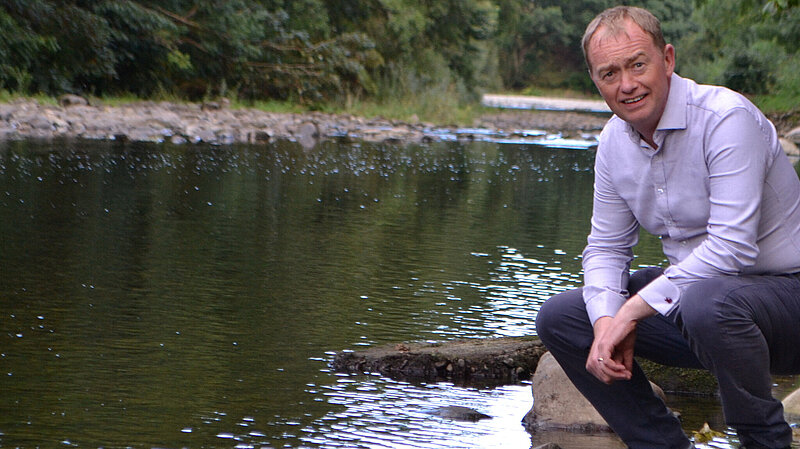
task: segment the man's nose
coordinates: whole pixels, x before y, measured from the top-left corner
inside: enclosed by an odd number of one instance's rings
[[[629,72],[624,69],[621,73],[621,83],[620,87],[623,93],[630,93],[634,91],[638,85],[638,83],[635,76],[634,76]]]

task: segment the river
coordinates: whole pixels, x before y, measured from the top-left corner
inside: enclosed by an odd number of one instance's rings
[[[372,375],[350,376],[331,372],[329,365],[333,352],[401,341],[532,335],[537,308],[549,295],[580,285],[580,255],[590,221],[593,151],[484,142],[444,142],[411,145],[324,142],[311,149],[286,141],[264,145],[218,146],[70,141],[42,143],[26,141],[0,143],[0,447],[103,447],[492,448],[528,448],[544,439],[567,441],[582,447],[620,447],[612,438],[593,436],[531,436],[519,423],[532,404],[529,383],[488,389],[446,384],[410,384]],[[467,405],[494,417],[477,423],[454,422],[431,416],[430,410],[441,405]],[[634,265],[663,264],[657,239],[643,235]],[[720,414],[713,402],[691,416],[686,429],[696,429],[705,420],[718,423]]]

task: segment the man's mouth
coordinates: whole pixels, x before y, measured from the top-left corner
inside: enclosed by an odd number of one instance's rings
[[[622,103],[625,104],[631,104],[636,103],[642,100],[646,95],[647,94],[644,94],[630,99],[622,100]]]

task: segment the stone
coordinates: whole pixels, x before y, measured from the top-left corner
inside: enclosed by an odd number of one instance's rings
[[[468,407],[460,406],[444,406],[436,409],[431,413],[434,415],[442,418],[460,421],[466,421],[475,422],[484,419],[491,419],[492,417]]]
[[[609,426],[594,408],[573,385],[552,355],[548,352],[541,357],[532,380],[532,386],[534,402],[533,406],[523,420],[527,427],[532,430],[545,430],[554,429],[597,432],[602,431],[610,431]]]
[[[223,97],[218,100],[214,101],[207,101],[201,104],[201,110],[219,110],[228,108],[230,105],[230,99]]]
[[[798,389],[789,394],[786,398],[783,399],[784,414],[788,422],[789,421],[796,421],[800,420],[800,389]]]
[[[794,157],[800,156],[800,150],[796,144],[787,138],[781,138],[779,139],[784,152],[789,156],[796,156]]]
[[[786,132],[785,138],[797,144],[800,144],[800,127],[798,127],[791,130],[787,133]]]
[[[304,122],[296,129],[295,135],[297,142],[307,149],[311,148],[315,146],[320,135],[317,125],[311,122]]]
[[[573,385],[553,356],[548,351],[540,359],[532,380],[532,387],[534,402],[533,406],[523,420],[527,428],[532,431],[547,430],[561,430],[583,432],[611,432],[610,428],[606,422],[595,409]],[[655,385],[651,383],[655,391],[663,400],[665,397],[663,391]]]
[[[260,143],[269,142],[272,136],[269,131],[265,130],[259,130],[252,133],[249,139],[251,143]]]
[[[58,97],[58,102],[62,107],[77,106],[88,106],[89,104],[87,99],[78,95],[70,94],[65,94]]]
[[[468,384],[477,386],[506,384],[529,380],[541,355],[546,352],[544,346],[538,338],[514,337],[456,340],[440,343],[412,342],[372,347],[358,351],[339,351],[330,364],[336,372],[359,373],[378,373],[394,379],[427,382],[450,381],[463,385]],[[512,361],[513,365],[509,366],[508,361]]]
[[[52,130],[55,128],[51,122],[46,116],[42,115],[36,115],[28,121],[28,125],[29,125],[31,129],[38,130]]]
[[[58,132],[62,133],[66,131],[69,127],[68,122],[62,119],[60,115],[50,110],[45,110],[41,112],[45,118],[49,121],[52,130]]]

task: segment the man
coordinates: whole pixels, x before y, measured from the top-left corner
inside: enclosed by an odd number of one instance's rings
[[[633,355],[668,365],[709,369],[717,378],[726,422],[736,430],[743,448],[786,448],[792,442],[792,433],[783,416],[782,404],[771,396],[771,374],[800,373],[800,245],[800,180],[781,148],[774,126],[744,97],[722,87],[700,85],[674,74],[675,49],[664,41],[658,20],[644,9],[618,6],[602,13],[588,26],[582,44],[591,78],[614,114],[601,134],[595,165],[595,189],[591,232],[583,256],[584,288],[552,296],[540,309],[536,331],[570,378],[630,448],[692,448],[678,421],[652,391]],[[642,269],[630,276],[630,266],[640,227],[660,237],[669,267]]]

